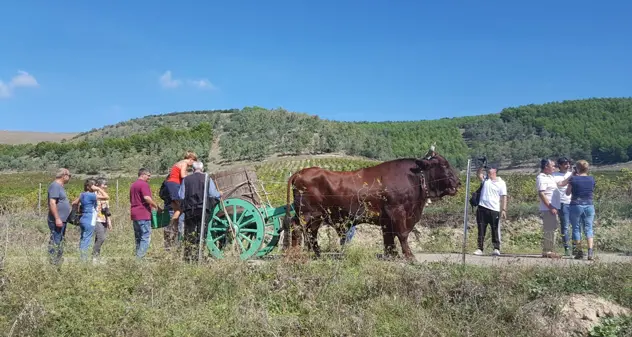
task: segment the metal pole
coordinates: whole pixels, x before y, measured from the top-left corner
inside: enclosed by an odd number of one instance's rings
[[[38,215],[41,216],[41,210],[42,192],[42,183],[39,183],[38,196]]]
[[[467,239],[468,212],[468,205],[470,181],[471,159],[468,159],[467,165],[466,178],[466,190],[465,194],[464,213],[464,229],[463,227],[464,233],[463,241],[462,256],[462,262],[465,266],[465,255]]]
[[[203,204],[201,224],[201,229],[199,235],[199,239],[198,260],[198,264],[200,263],[202,255],[203,240],[205,228],[206,205],[208,197],[208,193],[209,177],[208,173],[205,173],[204,189],[203,200]]]
[[[116,183],[116,207],[118,210],[119,206],[119,181],[117,178]]]

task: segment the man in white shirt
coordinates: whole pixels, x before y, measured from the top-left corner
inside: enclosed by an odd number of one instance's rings
[[[498,164],[493,164],[488,167],[487,177],[485,177],[482,171],[483,167],[479,167],[477,174],[482,183],[482,187],[476,215],[478,234],[478,249],[473,253],[476,255],[483,255],[484,243],[486,233],[487,225],[491,226],[492,233],[493,255],[500,255],[500,228],[499,224],[500,218],[506,219],[507,201],[507,189],[505,181],[497,176]]]
[[[553,198],[554,193],[558,188],[558,184],[553,175],[555,168],[555,162],[549,159],[542,159],[540,163],[541,172],[536,176],[536,186],[540,200],[539,207],[540,212],[543,223],[543,233],[542,248],[543,250],[542,257],[559,258],[559,254],[554,252],[555,233],[558,223],[558,209],[560,208],[559,201]]]
[[[559,204],[558,212],[558,216],[560,224],[560,231],[563,244],[564,245],[565,255],[570,256],[571,252],[569,247],[570,235],[569,227],[570,225],[569,211],[571,196],[566,194],[567,185],[559,186],[562,183],[568,179],[572,174],[570,167],[570,160],[565,157],[560,157],[557,162],[559,171],[552,174],[558,184],[558,188],[554,192],[552,202],[555,205]]]

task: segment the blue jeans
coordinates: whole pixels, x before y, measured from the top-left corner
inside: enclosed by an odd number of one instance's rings
[[[570,219],[572,226],[572,239],[575,241],[580,241],[581,237],[580,222],[583,222],[584,228],[584,234],[587,239],[593,238],[593,224],[595,213],[594,205],[570,205]]]
[[[79,250],[80,248],[80,259],[85,262],[88,258],[88,251],[92,241],[93,234],[96,228],[90,224],[92,223],[85,223],[82,221],[80,221],[80,226],[81,232]]]
[[[570,205],[562,203],[560,209],[558,210],[558,214],[560,225],[561,238],[565,249],[569,247],[570,234],[573,232],[569,232],[570,223]]]
[[[66,227],[66,223],[63,223],[63,226],[60,228],[56,227],[54,220],[48,219],[48,224],[50,231],[50,237],[49,246],[48,253],[49,251],[50,262],[55,265],[59,264],[61,262],[63,253],[63,242],[65,234]]]
[[[143,258],[149,248],[151,232],[151,220],[134,220],[133,223],[135,237],[136,247],[136,256],[138,259]]]

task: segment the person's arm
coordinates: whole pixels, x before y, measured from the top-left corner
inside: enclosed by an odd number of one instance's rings
[[[60,219],[56,201],[56,199],[50,196],[49,201],[49,207],[50,211],[54,218],[56,227],[62,227],[64,222]]]
[[[569,196],[572,194],[572,186],[573,185],[569,184],[565,192],[566,195]]]
[[[538,195],[543,204],[554,214],[557,214],[557,210],[553,207],[544,194],[545,189],[540,179],[538,177],[537,181]]]
[[[476,174],[480,181],[484,181],[483,166],[482,166],[477,169],[477,173]]]
[[[501,197],[501,217],[505,218],[506,220],[507,204],[508,199],[507,192],[507,188],[505,183],[503,182],[500,193]]]
[[[93,189],[96,193],[97,191],[97,200],[109,200],[109,195],[102,188],[95,186],[94,185]]]
[[[149,185],[144,185],[142,189],[143,198],[150,206],[151,207],[160,210],[159,206],[155,203],[151,195],[151,191],[149,187]]]
[[[182,179],[186,177],[188,172],[187,171],[188,166],[186,162],[181,162],[179,165],[180,171],[180,175]]]

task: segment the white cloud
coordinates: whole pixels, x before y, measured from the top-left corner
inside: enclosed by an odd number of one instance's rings
[[[18,75],[14,76],[7,84],[0,80],[0,98],[9,98],[13,96],[15,88],[24,87],[39,87],[39,84],[35,78],[35,77],[24,71],[18,69]]]
[[[12,94],[9,86],[2,81],[0,79],[0,99],[3,98],[8,98],[12,96]]]
[[[33,76],[28,73],[24,71],[19,70],[18,75],[13,77],[10,83],[11,86],[16,87],[38,87],[39,85],[37,81]]]
[[[212,90],[216,89],[215,85],[211,83],[208,79],[196,79],[198,80],[190,79],[185,80],[177,79],[173,78],[172,73],[169,69],[159,77],[159,82],[162,87],[171,89],[172,88],[176,88],[182,86],[183,83],[185,83],[189,86],[194,87],[200,89]]]
[[[189,85],[202,89],[206,89],[211,90],[215,89],[215,87],[209,80],[205,79],[201,79],[199,80],[190,80],[188,81]]]
[[[160,75],[159,81],[161,85],[165,88],[174,88],[178,87],[182,84],[182,80],[177,80],[172,78],[171,70],[167,70],[161,77]]]

